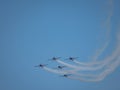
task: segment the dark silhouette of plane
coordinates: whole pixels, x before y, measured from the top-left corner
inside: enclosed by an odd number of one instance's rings
[[[34,67],[41,67],[42,68],[46,66],[47,65],[49,64],[40,64]]]
[[[73,74],[65,74],[63,75],[62,76],[62,77],[66,77],[66,78],[70,76],[71,75]]]
[[[62,69],[66,67],[67,66],[58,66],[59,69]]]
[[[51,60],[56,61],[57,60],[61,58],[62,57],[53,57],[54,58],[48,60]]]
[[[62,69],[66,67],[67,66],[59,66],[61,65],[57,66],[58,67],[54,69]]]
[[[69,60],[73,61],[79,57],[70,57],[66,60]]]

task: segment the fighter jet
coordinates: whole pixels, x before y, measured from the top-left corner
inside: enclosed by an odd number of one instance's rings
[[[51,60],[56,61],[57,60],[61,58],[62,57],[53,57],[54,58],[48,60]]]
[[[57,66],[56,68],[53,69],[62,69],[66,67],[67,66],[59,66],[61,65]]]
[[[41,67],[42,68],[46,66],[47,65],[49,64],[40,64],[34,67]]]
[[[62,69],[66,67],[67,66],[59,66],[56,68]]]
[[[66,60],[69,60],[73,61],[79,57],[70,57]]]
[[[73,74],[65,74],[63,75],[62,76],[62,77],[66,77],[66,78],[70,76],[71,75]]]

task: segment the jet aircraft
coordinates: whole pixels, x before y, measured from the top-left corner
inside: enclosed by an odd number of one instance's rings
[[[73,74],[65,74],[63,75],[62,76],[62,77],[66,77],[66,78],[70,76],[71,75]]]
[[[54,58],[48,60],[51,60],[56,61],[57,60],[61,58],[62,57],[53,57]]]
[[[34,67],[41,67],[42,68],[46,66],[47,65],[49,64],[40,64]]]
[[[66,60],[69,60],[73,61],[79,57],[70,57]]]

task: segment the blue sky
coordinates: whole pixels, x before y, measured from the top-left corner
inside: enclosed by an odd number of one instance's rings
[[[64,78],[59,77],[59,75],[53,74],[37,68],[34,68],[34,66],[40,63],[44,63],[53,64],[50,62],[48,62],[48,59],[54,56],[59,56],[65,58],[69,56],[76,56],[80,57],[79,61],[89,61],[89,58],[95,53],[96,49],[100,48],[106,41],[107,36],[106,31],[104,27],[104,22],[108,14],[109,8],[107,5],[107,0],[98,0],[100,1],[94,0],[28,0],[30,1],[24,0],[18,0],[14,1],[10,0],[0,0],[0,46],[0,90],[36,90],[34,89],[47,90],[51,89],[53,90],[58,89],[56,90],[67,89],[72,90],[74,89],[79,90],[77,89],[92,90],[120,90],[119,80],[120,72],[120,67],[115,71],[104,80],[101,82],[93,83],[89,82],[84,82],[75,80],[71,80]],[[120,0],[113,0],[114,9],[113,12],[113,16],[111,20],[111,32],[110,36],[111,40],[110,44],[111,44],[105,53],[105,55],[110,53],[109,51],[114,47],[115,37],[116,30],[119,22],[120,10]]]

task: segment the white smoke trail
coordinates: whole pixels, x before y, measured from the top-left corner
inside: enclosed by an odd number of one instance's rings
[[[103,78],[102,79],[104,78],[115,70],[120,64],[120,56],[119,58],[107,67],[99,76],[99,78]]]
[[[92,61],[95,61],[93,62],[97,61],[97,60],[99,57],[105,50],[108,46],[109,45],[109,41],[105,41],[107,42],[103,45],[103,47],[97,50],[96,54],[92,57]]]
[[[69,73],[74,74],[76,73],[74,70],[58,70],[46,67],[43,68],[43,69],[50,72],[58,74],[71,74]],[[84,74],[79,74],[79,76],[84,76]],[[77,75],[78,74],[76,74],[76,75]]]
[[[76,60],[73,61],[73,62],[79,65],[84,66],[93,66],[98,64],[102,64],[104,62],[102,61],[97,61],[84,63]]]
[[[79,66],[72,65],[64,62],[60,60],[56,60],[57,62],[66,66],[70,68],[72,68],[77,69],[78,67]]]
[[[43,68],[43,69],[50,72],[58,74],[67,74],[69,72],[65,71],[67,72],[63,71],[57,70],[46,67]]]
[[[80,76],[84,76],[89,77],[90,76],[94,77],[94,75],[82,74],[78,73],[73,70],[58,70],[46,67],[43,68],[43,69],[49,72],[59,74],[63,74],[61,75],[68,74],[72,74]]]
[[[108,15],[107,19],[102,23],[104,23],[104,27],[107,31],[106,37],[106,41],[102,48],[98,49],[94,56],[92,58],[93,61],[96,61],[98,58],[105,50],[108,46],[110,41],[110,37],[111,27],[111,19],[113,15],[113,0],[108,0],[108,7],[106,7],[110,9],[108,11]]]

